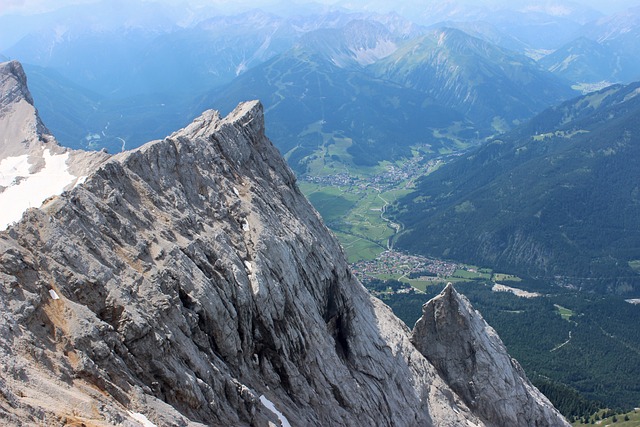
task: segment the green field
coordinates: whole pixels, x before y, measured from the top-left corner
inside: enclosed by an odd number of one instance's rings
[[[375,259],[385,248],[365,238],[343,233],[334,230],[334,233],[339,240],[345,252],[350,263],[354,263],[361,260],[368,260]]]
[[[467,281],[479,279],[491,280],[491,272],[483,269],[479,269],[473,266],[466,266],[457,270],[456,270],[452,276],[447,278],[448,280],[454,282]]]
[[[519,282],[523,280],[519,277],[514,275],[508,274],[498,273],[494,273],[492,277],[492,281],[497,282],[501,282],[510,281]]]
[[[320,187],[319,185],[304,183],[300,183],[300,188],[323,218],[326,224],[330,224],[334,222],[343,220],[356,205],[359,201],[359,197],[354,194],[346,193],[343,189],[334,187]]]
[[[565,307],[564,307],[557,304],[553,305],[555,306],[560,315],[561,315],[562,319],[569,321],[572,316],[575,315],[573,311]]]
[[[637,409],[629,413],[617,414],[615,416],[603,417],[605,415],[604,411],[600,411],[589,419],[579,419],[571,424],[576,427],[588,425],[596,425],[602,427],[640,427],[640,414]]]
[[[318,211],[327,225],[336,235],[340,241],[351,263],[361,260],[375,259],[382,251],[386,249],[390,238],[397,232],[384,217],[383,209],[390,203],[407,194],[411,190],[404,188],[395,188],[385,191],[379,191],[375,186],[364,187],[326,185],[301,181],[298,186]]]

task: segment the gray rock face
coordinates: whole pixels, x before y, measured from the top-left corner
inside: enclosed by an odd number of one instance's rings
[[[28,89],[26,75],[20,63],[16,61],[0,63],[0,160],[12,155],[20,155],[41,144],[53,141],[53,137],[39,118],[35,109],[33,99]]]
[[[340,246],[295,185],[295,178],[264,133],[263,108],[258,102],[243,103],[225,119],[209,110],[184,129],[167,138],[112,157],[89,175],[84,183],[47,200],[39,209],[29,209],[21,220],[0,235],[0,422],[4,425],[38,424],[137,425],[146,418],[157,425],[278,425],[285,419],[292,425],[340,425],[453,426],[498,425],[513,412],[537,415],[531,426],[559,419],[554,409],[541,403],[539,409],[499,407],[487,416],[464,392],[446,384],[456,380],[435,368],[410,341],[410,333],[384,304],[372,298],[350,273]],[[521,387],[522,379],[514,378],[513,388]],[[517,400],[513,404],[535,404],[539,402]],[[440,331],[458,326],[441,323]]]
[[[108,153],[98,152],[87,152],[60,147],[40,119],[26,84],[26,76],[20,63],[13,61],[0,64],[0,207],[0,230],[5,229],[7,225],[20,219],[24,210],[31,206],[37,207],[47,198],[73,187],[109,157]]]
[[[551,403],[530,383],[518,362],[509,356],[502,342],[496,333],[472,307],[468,300],[449,284],[441,294],[430,301],[423,308],[423,315],[415,325],[411,339],[415,346],[435,367],[449,385],[487,425],[506,426],[561,426],[569,424],[553,410]]]

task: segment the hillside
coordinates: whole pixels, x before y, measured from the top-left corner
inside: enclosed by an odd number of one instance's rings
[[[458,110],[479,126],[492,127],[497,130],[506,130],[546,108],[572,96],[573,92],[566,84],[541,68],[531,59],[469,35],[457,29],[444,28],[433,31],[408,43],[395,53],[371,66],[374,75],[426,93],[439,103]]]
[[[626,86],[615,86],[568,102],[544,112],[525,125],[455,160],[422,180],[415,192],[403,199],[395,208],[395,217],[406,226],[397,243],[401,248],[434,256],[478,263],[556,282],[561,285],[605,292],[636,294],[640,291],[639,275],[631,266],[640,258],[640,189],[631,177],[639,176],[640,125],[637,118],[640,113],[639,83]]]

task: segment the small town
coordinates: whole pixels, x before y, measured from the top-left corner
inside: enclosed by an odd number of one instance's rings
[[[419,274],[424,273],[427,279],[431,278],[435,279],[450,276],[460,267],[457,264],[425,257],[407,254],[392,250],[386,250],[379,255],[375,260],[365,261],[361,261],[352,265],[352,269],[354,273],[361,281],[365,282],[373,278],[383,276],[391,276],[408,277],[412,274],[414,278],[420,278],[425,279]]]
[[[423,157],[414,157],[404,162],[400,165],[389,165],[385,172],[369,177],[363,177],[352,174],[348,171],[330,175],[322,176],[316,176],[308,175],[301,178],[308,182],[318,184],[325,186],[342,187],[348,187],[349,189],[361,191],[367,189],[374,188],[378,191],[383,191],[397,187],[400,182],[407,181],[406,186],[410,186],[413,181],[411,177],[416,177],[421,176],[429,172],[441,164],[442,160],[436,158],[423,164]]]

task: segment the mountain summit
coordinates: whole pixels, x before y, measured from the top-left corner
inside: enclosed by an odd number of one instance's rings
[[[384,304],[370,296],[352,275],[339,245],[297,187],[292,173],[265,134],[262,104],[256,101],[241,104],[224,119],[216,111],[206,111],[189,126],[160,141],[111,157],[74,188],[47,200],[41,208],[28,210],[19,222],[0,234],[0,362],[4,370],[0,385],[0,419],[4,425],[43,424],[128,425],[301,425],[498,426],[506,418],[518,425],[567,425],[549,402],[521,376],[513,376],[512,389],[528,394],[526,399],[507,399],[511,388],[486,389],[486,401],[505,402],[487,411],[480,410],[440,365],[435,368],[425,350],[434,336],[417,331],[412,335]],[[446,317],[435,317],[435,326],[442,336],[457,334],[462,338],[453,344],[474,352],[479,361],[508,358],[501,346],[477,346],[476,341],[492,342],[484,327],[470,342],[458,333],[460,326]],[[485,370],[475,373],[473,365],[465,374],[478,381]],[[481,380],[492,384],[498,378],[485,377]],[[461,311],[462,322],[470,315]]]
[[[75,151],[64,148],[59,145],[41,120],[34,105],[33,99],[28,89],[26,75],[20,63],[16,61],[0,63],[0,203],[3,207],[0,211],[0,229],[4,229],[12,222],[18,221],[26,208],[39,206],[44,199],[74,186],[99,164],[108,158],[107,153]]]

